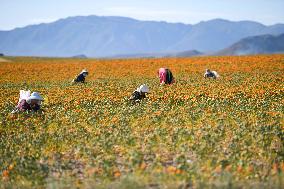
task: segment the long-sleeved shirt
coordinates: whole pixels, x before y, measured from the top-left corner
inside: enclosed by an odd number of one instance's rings
[[[158,71],[158,75],[160,79],[160,84],[164,83],[165,84],[169,84],[169,85],[174,83],[175,81],[175,80],[172,73],[169,69],[165,68],[160,68]]]
[[[158,70],[158,74],[160,81],[160,83],[166,83],[166,76],[167,72],[165,68],[161,68]]]
[[[74,82],[80,82],[84,83],[85,81],[85,77],[83,73],[79,74],[74,80]]]

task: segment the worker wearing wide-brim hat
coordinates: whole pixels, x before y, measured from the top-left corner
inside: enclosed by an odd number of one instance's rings
[[[84,83],[85,81],[85,79],[88,74],[88,71],[85,69],[83,69],[80,74],[76,76],[76,78],[72,81],[75,83],[81,83],[79,82]]]
[[[15,109],[12,113],[27,111],[36,111],[40,110],[41,102],[44,100],[38,92],[34,92],[30,95],[29,96],[30,91],[21,91],[21,93],[23,92],[27,92],[25,93],[29,95],[27,95],[26,98],[22,99],[20,98],[19,102]]]
[[[149,87],[145,84],[142,85],[135,90],[132,94],[130,98],[131,101],[136,102],[141,100],[145,98],[146,98],[146,94],[149,93]]]

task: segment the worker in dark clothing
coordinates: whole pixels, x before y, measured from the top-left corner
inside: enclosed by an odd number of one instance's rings
[[[84,69],[85,70],[82,70],[80,74],[76,76],[76,78],[71,82],[76,83],[84,83],[85,81],[86,76],[88,75],[88,71]]]
[[[131,101],[134,102],[138,102],[145,98],[146,98],[146,93],[149,93],[149,89],[147,85],[144,84],[142,85],[133,92],[130,98]]]
[[[206,69],[206,71],[204,75],[204,78],[210,78],[217,79],[215,78],[219,77],[219,75],[216,71],[212,71],[208,69]]]

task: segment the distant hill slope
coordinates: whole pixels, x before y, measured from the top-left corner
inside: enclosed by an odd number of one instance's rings
[[[229,47],[215,54],[218,55],[238,55],[259,54],[267,54],[280,53],[284,53],[284,33],[282,34],[277,36],[271,35],[264,35],[249,37],[243,39]]]
[[[77,58],[84,59],[88,58],[86,55],[82,54],[78,55],[77,55],[70,57],[73,58]]]
[[[196,50],[191,50],[187,51],[179,52],[171,56],[180,57],[190,57],[203,55],[203,53]]]
[[[117,55],[109,57],[110,58],[152,58],[169,57],[190,57],[203,55],[204,54],[196,50],[190,50],[188,51],[179,52],[173,53],[154,53],[136,54],[125,54]]]
[[[279,24],[271,26],[266,26],[259,23],[247,21],[235,22],[220,19],[216,19],[199,23],[195,25],[188,25],[180,23],[173,23],[150,21],[141,21],[124,17],[77,16],[59,20],[53,23],[34,25],[16,29],[9,31],[0,31],[0,52],[9,55],[36,56],[62,56],[69,57],[78,54],[83,54],[89,57],[100,57],[113,56],[119,54],[138,54],[161,53],[167,53],[187,51],[189,49],[195,49],[202,52],[215,52],[227,47],[232,44],[245,37],[256,35],[269,34],[279,34],[284,33],[284,24]]]

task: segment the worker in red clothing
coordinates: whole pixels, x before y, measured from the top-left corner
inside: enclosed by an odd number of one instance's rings
[[[170,85],[174,83],[175,81],[175,80],[171,71],[167,68],[160,68],[158,71],[158,76],[160,80],[160,83],[161,85],[166,84]]]

